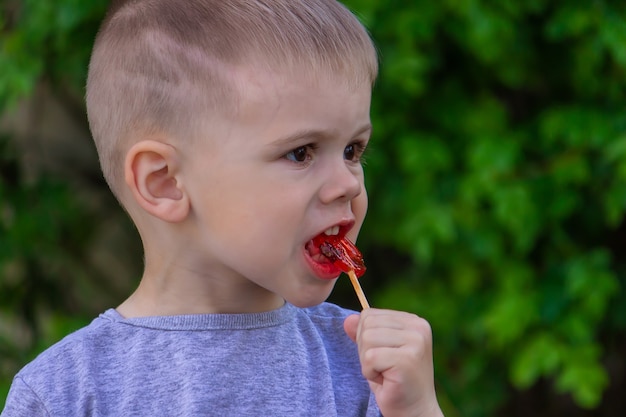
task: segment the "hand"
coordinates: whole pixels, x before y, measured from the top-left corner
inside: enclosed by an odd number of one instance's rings
[[[382,413],[386,417],[403,417],[413,416],[418,417],[443,416],[437,401],[434,385],[432,350],[432,330],[427,321],[415,315],[403,312],[370,308],[365,310],[359,315],[351,315],[345,319],[344,328],[349,337],[357,343],[363,374],[368,381]]]

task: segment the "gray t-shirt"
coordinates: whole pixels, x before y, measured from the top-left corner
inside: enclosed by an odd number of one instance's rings
[[[287,303],[279,309],[265,313],[169,316],[125,319],[111,308],[86,327],[68,336],[41,354],[16,375],[1,417],[148,416],[380,416],[379,411],[368,385],[361,373],[356,346],[343,331],[343,319],[352,312],[328,303],[302,310]]]

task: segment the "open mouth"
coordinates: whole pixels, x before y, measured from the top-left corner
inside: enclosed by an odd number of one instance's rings
[[[352,242],[345,237],[346,229],[343,229],[338,226],[334,226],[321,233],[308,242],[305,248],[313,261],[319,264],[331,264],[335,267],[344,272],[354,271],[358,278],[366,271],[362,255]]]
[[[341,235],[339,234],[341,229],[339,226],[334,226],[329,228],[322,233],[318,235],[308,242],[305,247],[310,257],[316,262],[323,264],[333,263],[335,259],[333,258],[332,254],[328,251],[326,242],[333,240],[340,239],[345,235],[345,230]]]

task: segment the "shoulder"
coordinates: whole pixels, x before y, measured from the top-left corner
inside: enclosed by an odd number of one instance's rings
[[[300,327],[310,327],[314,329],[316,336],[320,338],[327,350],[333,351],[334,350],[340,351],[346,348],[350,350],[354,347],[352,342],[344,331],[343,323],[347,316],[354,314],[358,314],[358,312],[341,307],[331,303],[323,303],[316,306],[299,310],[299,315]],[[356,353],[356,348],[353,352]]]
[[[81,372],[90,363],[92,358],[106,349],[109,334],[113,332],[112,327],[111,312],[107,311],[94,320],[88,325],[68,335],[38,355],[35,359],[20,370],[17,376],[35,389],[46,380],[50,384],[55,384],[61,382],[60,380]]]
[[[103,351],[107,338],[106,334],[111,332],[112,314],[110,310],[94,320],[88,325],[70,334],[41,353],[31,362],[22,368],[15,377],[5,404],[6,407],[2,415],[13,416],[33,415],[51,415],[50,409],[57,407],[61,407],[66,410],[73,410],[77,403],[77,396],[87,389],[88,379],[84,377],[86,369],[93,365],[95,357],[99,356],[98,350]]]
[[[331,303],[326,302],[313,307],[302,309],[301,314],[316,327],[323,331],[335,332],[340,331],[343,335],[343,322],[349,315],[358,314],[358,312],[341,307]]]

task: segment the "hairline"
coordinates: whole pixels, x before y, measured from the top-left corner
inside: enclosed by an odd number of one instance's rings
[[[227,58],[206,51],[194,44],[183,44],[166,32],[149,26],[144,28],[139,40],[134,39],[131,46],[122,45],[126,54],[142,42],[154,51],[147,55],[151,61],[163,64],[162,71],[171,71],[164,78],[171,77],[182,83],[183,87],[167,88],[169,80],[164,81],[165,88],[156,92],[156,104],[165,95],[172,95],[178,98],[165,97],[167,114],[160,118],[158,108],[142,116],[142,104],[135,103],[137,117],[132,118],[128,115],[115,115],[115,110],[104,109],[110,112],[109,118],[118,122],[126,117],[128,121],[112,127],[103,122],[90,106],[91,102],[106,107],[95,95],[102,92],[104,80],[108,80],[123,92],[125,82],[130,91],[137,90],[135,83],[141,83],[140,77],[144,74],[132,73],[122,64],[117,65],[115,73],[101,74],[110,64],[102,61],[117,57],[99,56],[111,49],[110,42],[121,42],[111,28],[122,21],[128,11],[123,7],[110,16],[104,35],[98,37],[90,65],[87,93],[88,113],[105,178],[114,194],[120,199],[124,176],[114,172],[123,172],[124,155],[136,137],[148,136],[173,140],[180,136],[189,136],[193,139],[208,134],[205,130],[206,120],[234,114],[244,94],[238,68],[248,69],[254,66],[267,72],[282,75],[302,77],[314,81],[331,80],[341,82],[349,88],[356,88],[365,84],[372,86],[377,74],[377,66],[375,48],[367,35],[374,57],[368,52],[361,35],[351,41],[356,45],[361,44],[361,50],[355,52],[350,49],[347,57],[340,56],[336,50],[301,54],[294,46],[280,50],[276,48],[254,48],[264,44],[262,40],[253,45],[247,45]],[[172,60],[177,57],[193,64],[187,67]],[[149,94],[154,85],[139,87],[145,94]],[[206,68],[208,75],[198,73],[198,68]],[[142,81],[154,84],[154,78]],[[178,116],[184,118],[185,124],[177,120]],[[110,102],[115,100],[116,94],[111,94]],[[98,50],[104,41],[104,52]],[[95,77],[96,92],[91,82]],[[158,70],[150,69],[153,76]],[[170,111],[177,104],[176,111]],[[150,102],[144,105],[154,105]]]

